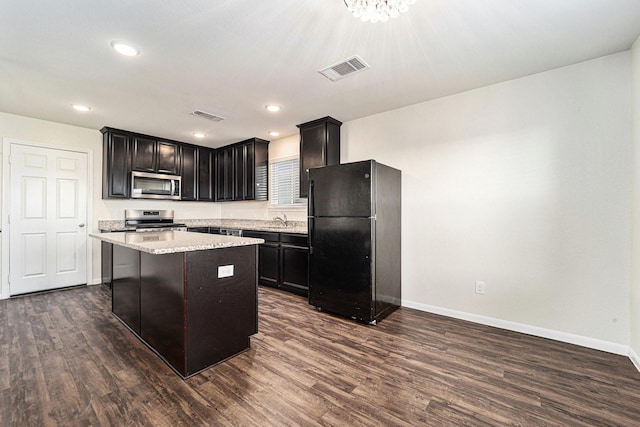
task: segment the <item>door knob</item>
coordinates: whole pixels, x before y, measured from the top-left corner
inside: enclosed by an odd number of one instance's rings
[[[80,224],[79,225],[80,229],[81,228],[85,227],[85,225],[86,224],[82,223]]]

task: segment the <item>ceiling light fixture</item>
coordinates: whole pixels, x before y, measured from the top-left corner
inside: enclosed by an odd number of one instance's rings
[[[87,112],[91,110],[91,107],[83,105],[77,104],[73,104],[72,107],[73,108],[78,111],[83,112]]]
[[[203,138],[207,135],[205,133],[199,132],[194,132],[193,135],[194,137],[199,138]]]
[[[111,45],[115,51],[116,50],[119,53],[126,56],[135,56],[139,55],[140,51],[137,49],[129,45],[122,42],[117,41],[113,41],[112,40]]]
[[[277,105],[266,105],[265,107],[268,111],[273,112],[277,112],[281,110],[281,107]]]
[[[268,134],[273,137],[276,137],[280,135],[281,134],[277,131],[269,131]]]
[[[373,23],[380,22],[386,22],[390,17],[395,18],[402,13],[407,11],[409,6],[415,3],[415,0],[344,0],[345,4],[354,17],[359,18],[364,22],[368,22],[369,21]]]

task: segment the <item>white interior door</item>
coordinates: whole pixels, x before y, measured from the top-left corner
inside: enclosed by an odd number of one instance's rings
[[[87,229],[86,225],[87,211],[87,169],[88,161],[86,153],[16,144],[10,144],[10,210],[9,225],[10,229],[9,278],[10,295],[15,295],[87,283]]]

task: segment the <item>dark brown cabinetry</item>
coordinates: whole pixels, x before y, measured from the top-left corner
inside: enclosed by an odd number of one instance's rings
[[[307,236],[293,233],[281,233],[245,230],[242,236],[247,237],[263,238],[266,242],[258,246],[258,280],[260,284],[284,290],[304,296],[308,295],[308,253]]]
[[[194,146],[183,145],[181,148],[181,200],[190,201],[198,200],[196,191],[197,187],[197,148]]]
[[[216,183],[216,201],[264,200],[268,200],[268,141],[257,138],[253,138],[218,150],[216,157],[217,178]]]
[[[197,200],[202,201],[214,201],[215,195],[215,154],[214,150],[201,147],[197,148]]]
[[[112,312],[124,323],[145,343],[164,359],[179,375],[186,378],[249,348],[250,336],[258,332],[256,270],[256,247],[244,246],[158,255],[153,255],[114,244],[113,249],[114,257],[129,258],[131,267],[123,275],[113,271]],[[235,265],[234,276],[218,278],[219,266]]]
[[[309,176],[308,171],[311,168],[320,167],[330,165],[335,165],[340,163],[340,130],[341,122],[331,117],[325,117],[313,121],[297,125],[300,130],[300,197],[308,197]]]
[[[163,140],[150,136],[106,127],[101,130],[104,142],[103,161],[103,198],[129,198],[131,190],[131,171],[177,175],[181,175],[181,201],[217,201],[268,200],[268,141],[254,138],[224,147],[217,150],[210,148],[172,141]]]
[[[111,131],[104,127],[101,131],[103,134],[103,183],[102,198],[129,198],[130,194],[131,147],[131,138],[127,133],[116,131]]]
[[[233,181],[234,183],[233,174],[234,170],[233,169],[234,164],[233,159],[233,147],[227,147],[218,150],[216,154],[216,169],[217,173],[216,178],[216,201],[232,201],[234,197],[233,188]]]
[[[158,140],[143,136],[133,136],[132,164],[132,170],[145,172],[169,174],[175,175],[179,173],[180,160],[179,157],[180,153],[178,144],[170,142]]]

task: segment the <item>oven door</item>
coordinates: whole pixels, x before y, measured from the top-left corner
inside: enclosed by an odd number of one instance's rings
[[[131,192],[131,198],[138,198],[159,199],[180,200],[181,196],[180,191],[181,176],[149,173],[133,171],[131,181],[132,185]]]

